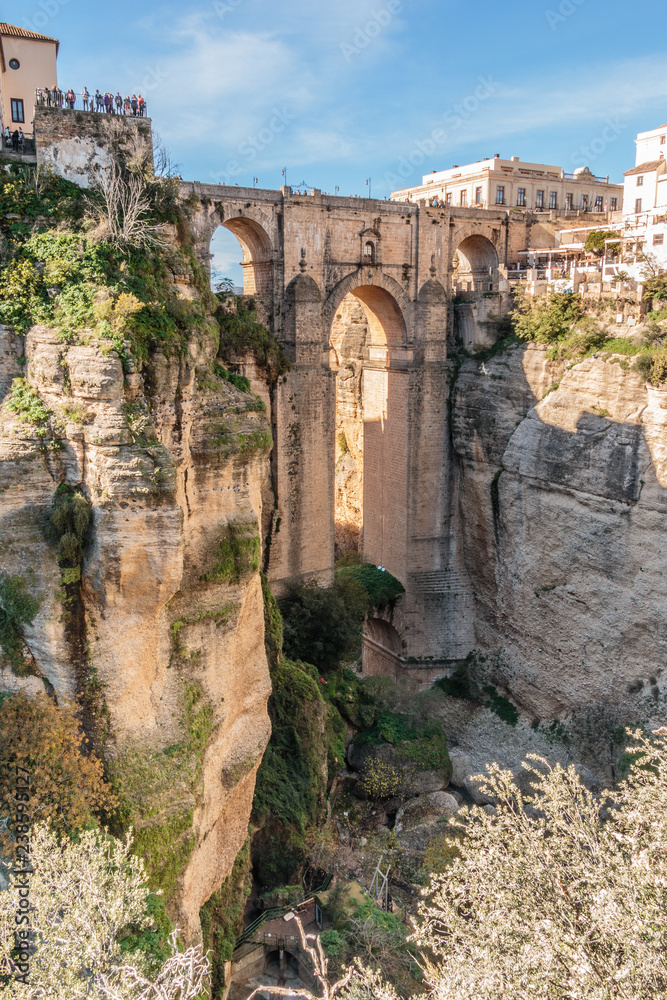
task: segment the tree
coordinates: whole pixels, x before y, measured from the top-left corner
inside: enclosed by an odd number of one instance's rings
[[[598,257],[602,257],[606,253],[612,255],[616,255],[620,249],[620,243],[618,239],[618,233],[611,231],[599,230],[588,233],[584,248],[587,253],[592,252]],[[607,245],[605,241],[614,239],[616,241]]]
[[[15,937],[15,916],[21,909],[20,880],[13,876],[9,891],[0,892],[0,1000],[32,1000],[41,997],[58,1000],[195,1000],[205,989],[210,967],[199,946],[179,953],[176,929],[171,934],[171,954],[154,975],[150,972],[150,956],[141,950],[123,951],[120,940],[129,924],[146,930],[152,923],[147,913],[149,892],[143,861],[131,854],[131,838],[121,842],[100,831],[85,831],[75,842],[65,839],[61,844],[47,823],[37,823],[30,833],[30,859],[33,873],[28,880],[30,930],[34,936]]]
[[[549,767],[546,761],[532,757],[535,794],[524,798],[508,773],[492,767],[484,790],[497,801],[496,816],[475,809],[458,846],[460,855],[443,875],[433,876],[429,898],[420,906],[417,937],[427,978],[438,1000],[496,1000],[561,1000],[567,998],[594,1000],[656,998],[667,993],[667,851],[667,730],[659,730],[655,742],[636,733],[629,776],[617,788],[598,799],[584,788],[574,768]]]
[[[29,774],[31,814],[34,820],[50,820],[54,833],[71,835],[89,825],[95,813],[114,804],[110,788],[103,778],[103,763],[86,751],[86,739],[72,706],[59,706],[44,694],[29,699],[25,693],[5,696],[0,705],[0,818],[14,815],[17,766]],[[0,837],[0,847],[7,847],[7,833]]]

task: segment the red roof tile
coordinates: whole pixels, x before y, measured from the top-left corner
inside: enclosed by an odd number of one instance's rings
[[[58,40],[52,37],[40,34],[8,23],[0,22],[0,35],[4,36],[47,41],[58,44]]]

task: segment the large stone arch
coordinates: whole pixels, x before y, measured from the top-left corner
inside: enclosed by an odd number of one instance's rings
[[[346,296],[352,292],[364,305],[373,318],[375,334],[379,334],[379,329],[384,327],[385,343],[400,346],[412,341],[412,306],[409,296],[400,284],[394,279],[380,270],[373,270],[370,277],[360,268],[341,279],[324,301],[323,314],[325,335],[328,341],[329,331],[335,315]],[[383,290],[391,299],[378,295],[377,290]],[[390,300],[394,301],[395,307],[390,307]]]
[[[396,295],[407,305],[407,297],[397,282],[385,275],[374,274],[371,282],[358,273],[346,277],[338,284],[325,303],[324,314],[332,367],[336,372],[335,434],[331,436],[331,449],[338,451],[337,443],[342,430],[346,437],[346,450],[336,463],[336,539],[352,534],[352,529],[361,535],[362,554],[365,561],[384,566],[401,580],[407,580],[409,451],[410,371],[407,363],[408,333],[405,317]],[[339,352],[347,337],[333,338],[334,316],[340,321],[339,309],[350,308],[355,299],[365,317],[363,342],[355,343],[356,354],[347,358]],[[354,382],[356,392],[351,423],[349,416],[349,400],[343,400],[341,377]],[[340,475],[343,471],[353,495],[349,498],[341,490]],[[340,511],[358,511],[357,521],[348,525]],[[341,416],[340,405],[346,406],[347,413]],[[355,440],[353,444],[349,434],[350,429]]]

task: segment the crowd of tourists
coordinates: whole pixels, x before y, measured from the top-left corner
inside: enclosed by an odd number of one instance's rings
[[[102,92],[98,89],[94,94],[90,93],[85,86],[79,95],[71,89],[64,91],[55,86],[36,89],[36,105],[49,107],[73,109],[77,107],[82,110],[103,113],[144,117],[146,113],[146,102],[142,95],[121,96],[120,92]]]
[[[4,131],[3,136],[5,148],[10,148],[15,152],[24,152],[25,146],[25,136],[22,128],[13,131],[13,133],[7,125]]]

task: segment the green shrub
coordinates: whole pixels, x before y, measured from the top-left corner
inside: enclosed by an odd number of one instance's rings
[[[15,413],[20,420],[37,427],[37,432],[40,437],[46,436],[48,429],[48,422],[51,412],[42,401],[38,393],[28,382],[26,378],[17,378],[13,381],[6,405],[9,410]]]
[[[79,565],[83,556],[83,548],[91,517],[91,505],[81,491],[73,488],[65,483],[61,483],[56,490],[49,515],[46,532],[48,539],[57,546],[59,563],[70,567]]]
[[[469,663],[467,659],[456,665],[450,677],[442,678],[435,682],[435,686],[451,697],[466,699],[471,700],[473,696],[471,686],[469,670]]]
[[[253,814],[262,828],[253,839],[253,859],[256,876],[263,887],[270,888],[292,881],[305,857],[305,836],[308,828],[316,822],[323,803],[327,766],[326,723],[328,711],[311,668],[304,664],[292,662],[283,658],[272,674],[272,693],[269,699],[268,708],[272,726],[272,735],[258,771],[253,806]]]
[[[667,346],[655,349],[646,351],[640,355],[635,362],[634,367],[651,385],[658,386],[667,382]]]
[[[218,295],[221,304],[215,315],[220,331],[220,342],[219,353],[222,359],[228,362],[233,361],[235,357],[250,351],[259,366],[268,370],[274,379],[290,370],[290,362],[282,347],[272,333],[258,321],[252,303],[246,304],[241,297],[236,297],[236,312],[230,312],[225,307],[225,302],[229,295],[223,292]]]
[[[213,565],[200,577],[201,581],[238,583],[242,579],[259,570],[261,548],[257,521],[238,523],[232,520],[225,528],[216,548]]]
[[[645,297],[660,300],[667,299],[667,273],[662,273],[647,280],[644,285],[644,293]]]
[[[292,659],[311,662],[320,670],[325,672],[334,670],[346,656],[353,656],[360,650],[363,614],[355,614],[346,604],[337,587],[323,588],[313,585],[295,587],[289,596],[278,602],[283,619],[283,630],[285,654]]]
[[[354,580],[364,588],[368,596],[371,607],[379,607],[389,604],[405,592],[403,585],[392,574],[369,563],[358,565],[339,566],[336,571],[336,581],[343,581],[349,579]]]
[[[40,606],[40,600],[30,594],[24,581],[19,575],[12,576],[2,573],[0,577],[0,644],[14,671],[20,674],[23,670],[24,658],[22,652],[24,640],[23,629],[25,625],[31,625]]]
[[[487,706],[504,721],[514,728],[517,725],[519,718],[518,712],[514,705],[507,699],[499,694],[495,687],[491,685],[486,685],[483,690],[488,696]]]
[[[217,364],[214,367],[214,372],[216,376],[231,384],[240,391],[248,394],[251,390],[250,380],[245,377],[237,375],[231,372],[226,368],[221,365]]]
[[[550,293],[543,296],[524,296],[519,298],[512,314],[513,325],[516,333],[521,339],[544,343],[554,343],[565,338],[583,315],[584,309],[583,301],[579,295],[570,293]]]
[[[345,943],[340,933],[335,928],[331,928],[321,933],[320,940],[326,952],[327,956],[335,960],[338,959],[345,947]]]

